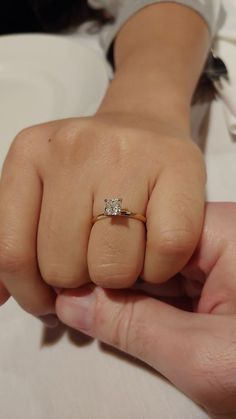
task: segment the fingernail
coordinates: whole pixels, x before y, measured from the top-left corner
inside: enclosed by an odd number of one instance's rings
[[[91,331],[93,323],[94,316],[95,300],[95,291],[87,290],[73,295],[60,295],[59,315],[62,322],[73,328],[87,332]]]
[[[57,327],[59,324],[59,320],[57,316],[53,314],[50,314],[46,315],[38,316],[38,317],[45,325],[46,326],[52,328]]]

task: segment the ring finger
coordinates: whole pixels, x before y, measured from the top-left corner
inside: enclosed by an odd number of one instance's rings
[[[95,222],[92,228],[89,241],[88,252],[88,267],[91,279],[95,283],[103,287],[116,288],[121,288],[130,287],[136,280],[142,270],[145,250],[146,238],[146,231],[144,223],[136,219],[115,216],[113,217],[106,217]],[[117,184],[117,173],[116,178],[113,183],[111,178],[107,181],[103,182],[96,192],[94,202],[93,215],[96,216],[104,211],[104,199],[119,198],[123,198],[122,203],[122,207],[131,211],[145,215],[148,198],[148,189],[147,182],[139,177],[133,176],[128,178],[132,180],[127,182],[127,177]],[[133,184],[133,178],[140,187],[134,189]],[[116,184],[116,187],[112,186]]]

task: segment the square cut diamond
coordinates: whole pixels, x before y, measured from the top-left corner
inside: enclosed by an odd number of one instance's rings
[[[115,198],[111,199],[105,199],[105,206],[104,215],[113,215],[113,216],[117,215],[121,215],[122,206],[121,208],[122,203],[122,199],[120,198]]]

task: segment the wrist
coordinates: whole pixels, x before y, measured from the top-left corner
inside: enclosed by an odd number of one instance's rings
[[[130,18],[120,31],[115,42],[114,55],[117,70],[115,76],[97,113],[109,113],[113,112],[139,116],[154,120],[158,120],[168,127],[169,124],[190,133],[190,114],[191,100],[205,61],[209,45],[209,35],[206,24],[196,12],[182,5],[170,3],[148,5]]]
[[[190,130],[190,108],[191,98],[181,82],[180,84],[174,77],[169,77],[165,70],[151,63],[151,66],[147,63],[141,67],[132,63],[131,67],[128,62],[121,66],[117,71],[98,110],[98,114],[104,113],[108,114],[112,113],[130,115],[135,115],[168,123],[173,123],[189,132]]]

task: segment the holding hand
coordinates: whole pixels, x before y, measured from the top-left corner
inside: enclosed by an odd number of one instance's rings
[[[152,366],[192,399],[206,409],[212,418],[227,419],[234,419],[236,415],[236,310],[236,264],[235,260],[236,246],[236,204],[208,204],[204,229],[199,247],[190,262],[183,271],[185,293],[179,286],[179,296],[186,294],[193,298],[196,309],[195,313],[183,311],[167,304],[144,295],[130,291],[104,290],[99,287],[85,287],[80,290],[68,290],[57,297],[57,314],[64,323],[72,327],[135,356]],[[176,292],[179,282],[175,284],[172,280],[172,290],[163,284],[164,289],[159,291],[161,295],[178,296]],[[199,294],[201,283],[204,289]]]

